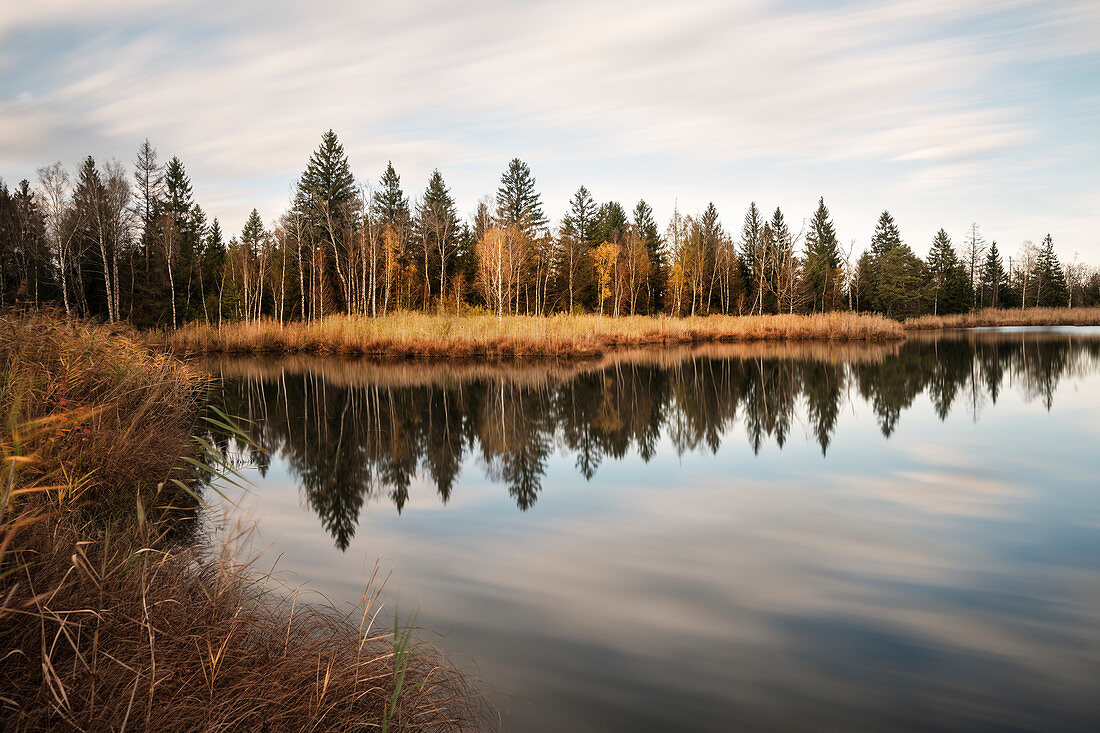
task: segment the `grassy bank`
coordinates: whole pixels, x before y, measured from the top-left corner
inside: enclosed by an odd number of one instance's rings
[[[499,320],[493,316],[438,316],[404,312],[383,317],[329,316],[321,323],[287,323],[284,327],[273,321],[225,324],[222,328],[195,323],[166,336],[168,345],[177,353],[225,353],[310,352],[319,353],[448,357],[485,356],[591,356],[614,347],[764,340],[882,340],[902,338],[903,330],[899,323],[877,316],[842,313],[812,315],[720,316],[681,318],[635,316],[615,318],[592,315],[512,316]]]
[[[956,328],[984,327],[1031,326],[1100,326],[1100,308],[1029,308],[1027,309],[985,309],[971,313],[937,316],[925,316],[909,319],[904,323],[906,330],[926,330]]]
[[[469,681],[433,652],[416,646],[407,632],[374,628],[377,593],[365,593],[360,609],[348,612],[299,602],[226,550],[203,545],[185,530],[195,510],[192,461],[203,452],[193,439],[207,383],[203,375],[167,356],[151,353],[127,332],[36,317],[0,317],[0,438],[2,495],[0,532],[0,708],[5,730],[445,730],[469,730],[482,721]]]

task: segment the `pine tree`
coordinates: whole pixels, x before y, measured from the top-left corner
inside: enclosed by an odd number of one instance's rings
[[[352,212],[355,198],[355,183],[346,154],[334,131],[330,129],[322,135],[321,143],[311,156],[306,168],[298,182],[299,205],[311,224],[319,229],[324,227],[322,220],[326,210],[335,220],[335,229],[341,229],[347,224]]]
[[[934,314],[943,314],[960,313],[969,309],[972,298],[969,280],[946,231],[941,228],[934,238],[928,261],[928,266]]]
[[[792,236],[781,209],[777,207],[770,222],[771,244],[767,251],[766,278],[769,291],[776,309],[781,310],[786,302],[788,310],[793,310],[793,305],[795,268]]]
[[[559,240],[561,247],[560,287],[565,297],[566,308],[571,313],[580,300],[582,304],[594,301],[595,292],[593,286],[595,279],[592,267],[591,245],[598,208],[587,188],[581,185],[570,200],[568,209],[559,229]]]
[[[409,223],[410,215],[409,202],[401,187],[400,178],[393,166],[392,162],[388,162],[387,167],[380,180],[380,187],[372,194],[372,206],[374,215],[382,226],[389,225],[396,228],[404,227]]]
[[[646,313],[651,314],[658,312],[664,305],[664,284],[666,280],[666,262],[658,227],[651,208],[644,200],[639,200],[633,212],[632,225],[635,231],[643,241],[651,267],[646,284]]]
[[[258,211],[254,208],[250,213],[242,230],[240,239],[241,243],[245,246],[248,252],[254,255],[258,253],[263,241],[268,235]]]
[[[886,253],[902,244],[900,233],[892,216],[889,211],[883,211],[878,220],[875,231],[872,237],[870,247],[873,258],[880,260]]]
[[[566,221],[579,241],[586,243],[592,239],[592,227],[598,212],[598,208],[587,188],[582,185],[576,191],[569,204],[570,208],[566,217]]]
[[[885,251],[878,264],[879,270],[878,286],[876,295],[881,311],[889,317],[902,318],[915,316],[923,310],[926,286],[926,268],[924,262],[912,252],[908,245],[902,243]]]
[[[1054,251],[1052,236],[1048,233],[1045,237],[1040,248],[1032,273],[1035,284],[1036,299],[1034,304],[1040,307],[1058,307],[1068,305],[1068,292],[1064,272]]]
[[[429,270],[437,270],[439,304],[442,309],[449,268],[458,246],[459,226],[456,205],[439,170],[435,169],[430,178],[421,202],[417,209],[416,232],[422,251],[424,266],[425,290],[424,307],[427,308],[430,295]]]
[[[181,160],[175,156],[166,164],[164,172],[165,198],[163,205],[163,210],[170,215],[177,229],[182,233],[190,232],[191,220],[190,216],[194,203],[192,185]]]
[[[747,283],[752,303],[751,310],[761,313],[763,308],[763,299],[765,288],[765,267],[767,255],[762,239],[764,222],[755,203],[751,202],[743,222],[740,245],[740,259],[743,281]]]
[[[1004,306],[1006,300],[1005,296],[1008,288],[1008,278],[1000,256],[996,241],[992,241],[982,268],[980,281],[983,298],[982,302],[983,306],[996,308]]]
[[[823,312],[837,309],[841,303],[841,256],[838,239],[828,210],[821,197],[812,219],[807,237],[803,280],[804,300],[814,312]]]
[[[628,224],[627,216],[623,207],[617,202],[612,201],[601,205],[592,224],[591,237],[592,244],[597,246],[607,241],[621,242],[625,234]]]
[[[503,226],[513,228],[528,241],[534,241],[547,226],[548,221],[542,210],[541,199],[535,188],[535,180],[527,164],[515,157],[501,176],[501,184],[497,192],[497,218]]]
[[[874,274],[874,262],[870,251],[864,251],[858,259],[849,288],[849,297],[852,309],[858,312],[866,312],[872,310],[873,306],[875,281]]]

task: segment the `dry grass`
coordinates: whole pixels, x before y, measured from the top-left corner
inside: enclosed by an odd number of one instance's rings
[[[906,320],[904,325],[906,329],[917,330],[1001,326],[1100,326],[1100,308],[1029,308],[1027,309],[986,309],[971,313],[940,316],[923,316]]]
[[[0,484],[0,710],[5,730],[464,730],[479,727],[484,718],[468,679],[430,650],[414,645],[408,632],[376,629],[378,585],[370,583],[357,612],[307,604],[282,592],[226,550],[184,544],[178,529],[182,493],[164,478],[184,475],[180,458],[193,450],[191,433],[206,379],[180,362],[147,352],[125,332],[37,317],[0,317],[0,368],[3,372]]]
[[[132,329],[96,326],[40,315],[0,317],[0,413],[6,422],[0,443],[5,455],[20,456],[26,464],[20,473],[21,482],[67,486],[67,505],[74,506],[76,495],[101,507],[108,502],[133,508],[135,491],[151,492],[178,472],[180,454],[190,452],[193,421],[205,395],[209,377],[165,354],[155,354],[140,343]]]
[[[166,336],[168,347],[181,354],[226,353],[308,352],[340,354],[451,357],[488,356],[587,356],[599,354],[612,347],[763,340],[882,340],[902,338],[904,329],[897,322],[878,316],[844,313],[808,315],[720,316],[681,318],[639,316],[615,318],[592,315],[512,316],[499,320],[492,315],[440,316],[403,312],[383,317],[329,316],[321,323],[292,323],[282,326],[273,321],[227,324],[220,328],[195,323]]]

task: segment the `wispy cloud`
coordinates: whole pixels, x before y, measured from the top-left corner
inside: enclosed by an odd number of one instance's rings
[[[253,204],[272,217],[323,129],[338,130],[360,176],[372,175],[392,158],[414,183],[438,164],[467,204],[494,186],[494,171],[516,154],[553,168],[539,179],[551,200],[559,201],[588,174],[603,180],[607,196],[629,198],[646,193],[635,172],[642,159],[680,182],[653,181],[651,197],[682,192],[688,206],[702,205],[704,196],[742,207],[749,197],[777,193],[797,206],[820,193],[837,196],[842,212],[863,219],[877,208],[913,205],[917,227],[935,229],[917,211],[933,190],[949,197],[1005,168],[1007,159],[1055,155],[1063,145],[1083,146],[1100,163],[1095,141],[1081,133],[1066,137],[1048,112],[1096,119],[1095,105],[1074,106],[1098,94],[1096,75],[1061,68],[1064,63],[1096,70],[1100,53],[1100,11],[1090,2],[927,2],[850,3],[781,8],[762,2],[571,0],[560,2],[382,3],[154,3],[116,0],[90,5],[63,1],[17,7],[0,26],[0,154],[7,177],[29,175],[35,165],[86,153],[128,159],[142,137],[185,159],[202,194],[227,204],[219,213],[235,226]],[[1002,218],[998,200],[1013,184],[1007,180],[965,218]],[[829,166],[829,176],[790,175],[791,166]],[[1051,201],[1043,196],[1032,208],[1042,214]]]

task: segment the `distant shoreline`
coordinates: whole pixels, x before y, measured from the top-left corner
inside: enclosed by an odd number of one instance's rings
[[[751,316],[716,315],[691,317],[568,315],[545,316],[435,315],[404,311],[380,317],[334,315],[313,323],[290,322],[281,325],[272,319],[216,325],[191,324],[176,331],[149,335],[177,354],[318,354],[446,358],[509,357],[578,357],[599,355],[621,347],[772,341],[876,342],[905,339],[907,332],[986,326],[1100,325],[1100,308],[1039,308],[1031,309],[990,309],[966,314],[920,317],[901,322],[878,315],[846,312]]]

